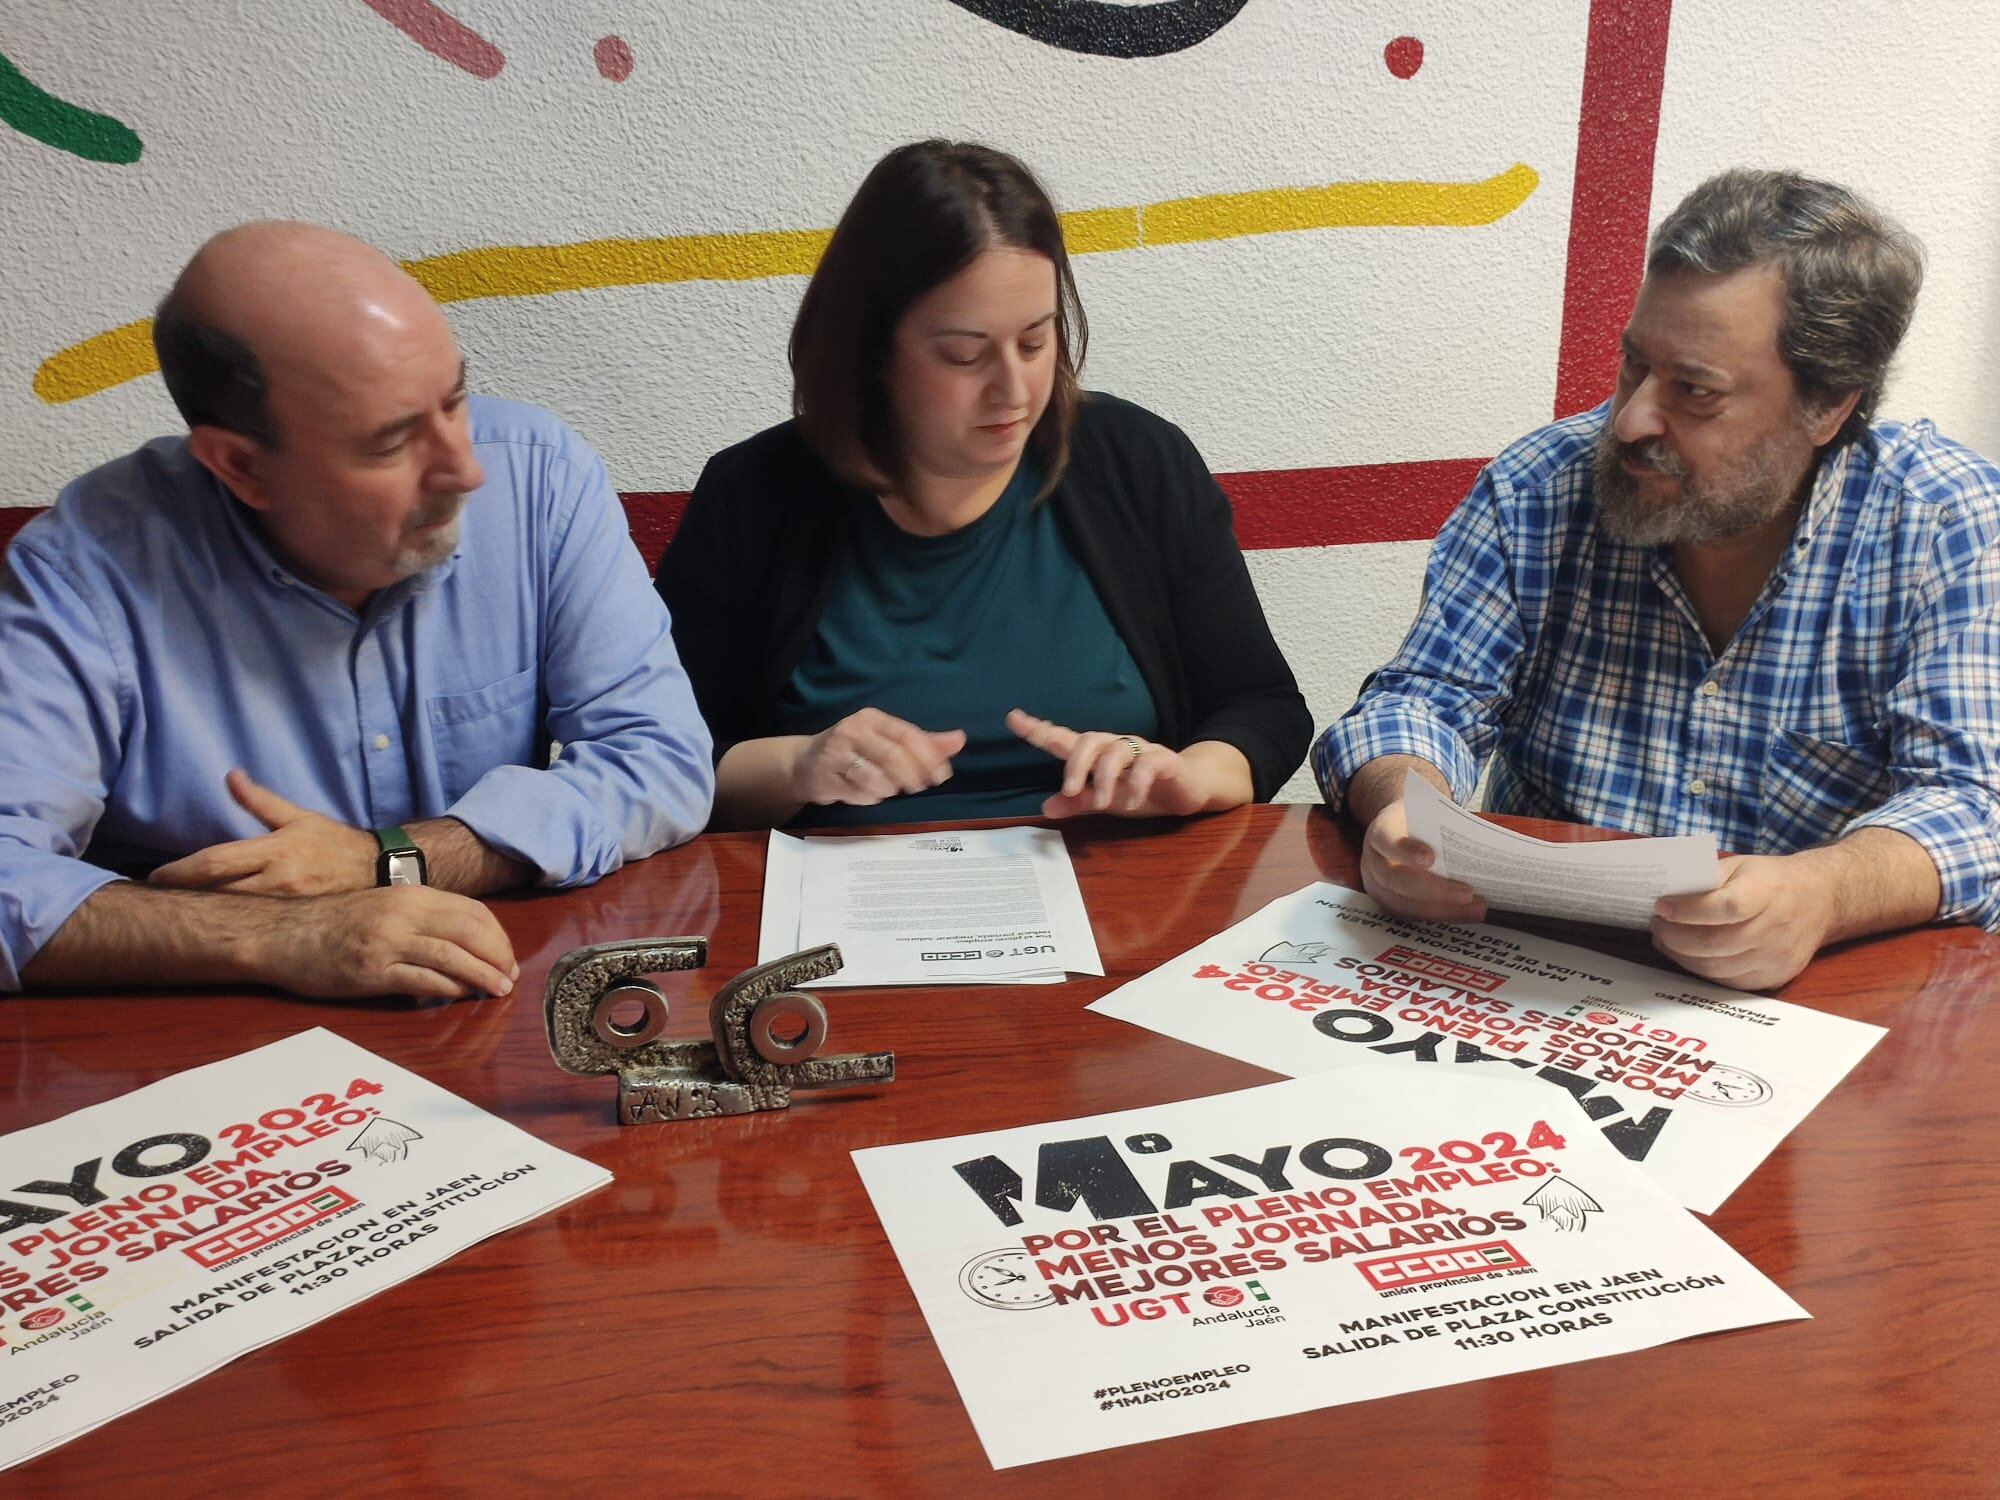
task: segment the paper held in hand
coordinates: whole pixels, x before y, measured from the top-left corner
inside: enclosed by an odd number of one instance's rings
[[[1396,1073],[1349,1070],[1340,1075],[1035,1127],[854,1152],[854,1161],[991,1462],[1001,1468],[1291,1413],[1638,1350],[1711,1331],[1809,1316],[1738,1254],[1670,1200],[1550,1092],[1510,1079],[1439,1073],[1418,1090]]]
[[[1557,1097],[1546,1107],[1575,1131],[1594,1130],[1692,1210],[1712,1213],[1885,1033],[1882,1028],[1702,982],[1489,924],[1422,924],[1389,917],[1369,896],[1320,883],[1279,899],[1229,929],[1091,1004],[1091,1009],[1283,1074],[1304,1075],[1344,1066],[1399,1070],[1405,1084],[1463,1071],[1529,1078]]]
[[[1716,840],[1709,834],[1579,843],[1554,843],[1491,824],[1450,801],[1420,775],[1407,772],[1403,798],[1410,836],[1436,852],[1435,874],[1472,886],[1492,908],[1639,929],[1648,928],[1659,897],[1714,890],[1720,878]]]
[[[773,831],[769,840],[758,958],[763,963],[824,942],[839,943],[844,968],[811,987],[894,985],[1054,984],[1071,974],[1102,975],[1103,969],[1068,851],[1057,829],[1020,827],[855,837],[798,837]]]
[[[0,1156],[20,1186],[0,1198],[0,1468],[18,1463],[430,1268],[483,1239],[531,1219],[612,1180],[607,1170],[563,1152],[322,1028],[184,1072],[112,1101],[0,1138]]]

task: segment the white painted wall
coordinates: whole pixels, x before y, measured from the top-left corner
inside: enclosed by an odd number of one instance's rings
[[[1358,179],[1476,181],[1524,161],[1541,180],[1520,208],[1487,228],[1345,228],[1105,253],[1077,262],[1093,332],[1088,382],[1150,405],[1186,426],[1219,470],[1278,469],[1486,455],[1550,415],[1588,4],[1573,0],[1496,7],[1471,0],[1251,0],[1237,20],[1190,52],[1133,62],[1068,54],[1011,34],[941,0],[572,0],[453,0],[448,9],[507,53],[500,76],[478,80],[422,50],[357,0],[222,7],[196,0],[0,0],[0,51],[41,87],[131,123],[146,149],[131,166],[85,162],[0,126],[0,443],[8,454],[0,504],[45,505],[65,478],[176,424],[155,376],[56,406],[32,394],[35,370],[57,350],[146,314],[181,262],[208,233],[252,215],[302,215],[339,224],[406,258],[495,245],[826,227],[880,151],[919,134],[972,135],[1017,151],[1045,176],[1065,210]],[[2000,4],[1685,0],[1674,9],[1657,170],[1656,212],[1711,170],[1737,163],[1786,164],[1853,182],[1906,220],[1931,246],[1931,277],[1888,412],[1935,415],[1952,434],[2000,450],[2000,104],[1986,83],[2000,59]],[[481,387],[558,409],[603,449],[621,490],[685,489],[709,453],[786,413],[785,335],[802,280],[640,286],[459,303],[451,311]],[[1323,722],[1394,647],[1415,605],[1425,543],[1257,552],[1249,560],[1273,624]],[[613,32],[629,41],[637,66],[625,83],[599,77],[591,45]],[[1423,70],[1401,81],[1383,66],[1383,44],[1406,33],[1425,41]]]

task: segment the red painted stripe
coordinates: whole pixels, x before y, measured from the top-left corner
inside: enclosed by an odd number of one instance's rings
[[[1464,459],[1372,465],[1233,473],[1216,476],[1232,503],[1239,542],[1246,551],[1431,539],[1476,478],[1485,459]],[[686,492],[628,492],[623,495],[632,531],[649,568],[655,568],[686,508]]]
[[[1618,339],[1642,278],[1672,0],[1593,0],[1590,12],[1571,215],[1554,414],[1559,418],[1592,407],[1611,393],[1618,359]]]
[[[440,8],[433,0],[363,0],[363,3],[427,51],[481,79],[492,79],[504,69],[506,57],[492,42]]]
[[[689,497],[688,492],[621,492],[633,537],[645,559],[648,572],[654,571],[686,508]]]
[[[1457,459],[1420,462],[1222,474],[1217,477],[1232,501],[1240,544],[1247,550],[1308,547],[1430,539],[1472,484],[1485,459]],[[626,492],[621,495],[633,535],[650,569],[656,567],[686,508],[688,492]],[[38,507],[0,508],[0,548],[39,511]]]
[[[36,507],[0,507],[0,550],[4,548],[23,525],[34,516],[41,513],[41,509]]]
[[[1247,550],[1431,539],[1473,483],[1486,459],[1456,459],[1374,465],[1235,473],[1217,476],[1232,502],[1239,542]]]

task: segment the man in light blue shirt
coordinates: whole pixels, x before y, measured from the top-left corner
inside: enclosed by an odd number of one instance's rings
[[[469,396],[456,340],[432,299],[391,260],[345,236],[306,224],[260,223],[218,235],[190,263],[155,319],[162,372],[191,432],[156,441],[79,479],[17,537],[0,580],[0,987],[261,981],[311,995],[507,993],[518,972],[505,933],[475,895],[521,883],[581,886],[701,830],[713,799],[711,751],[659,603],[598,456],[555,417],[531,407]]]

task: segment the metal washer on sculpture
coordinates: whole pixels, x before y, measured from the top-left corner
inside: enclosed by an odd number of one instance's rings
[[[746,970],[723,987],[709,1004],[711,1041],[665,1041],[669,1007],[663,991],[641,975],[701,968],[707,961],[707,939],[698,937],[636,939],[586,946],[567,953],[552,967],[544,997],[549,1047],[559,1067],[578,1075],[617,1073],[620,1123],[638,1124],[785,1109],[794,1089],[894,1081],[893,1053],[817,1056],[829,1030],[822,1002],[791,987],[838,972],[843,965],[837,945],[827,944]],[[638,1000],[642,1018],[629,1026],[614,1019],[620,1005]]]

